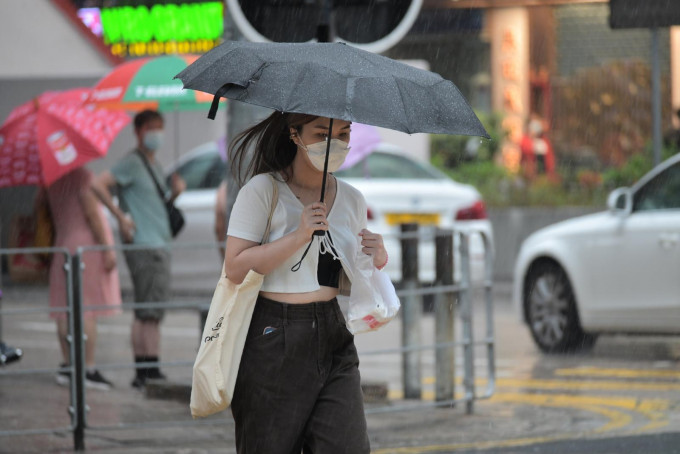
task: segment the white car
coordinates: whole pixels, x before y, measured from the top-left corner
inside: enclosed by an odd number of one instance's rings
[[[386,248],[389,253],[389,261],[385,270],[396,283],[402,279],[400,232],[400,223],[418,223],[422,238],[418,252],[419,278],[420,282],[433,282],[435,278],[435,245],[432,239],[435,227],[471,232],[481,232],[488,240],[489,250],[493,253],[493,240],[492,227],[486,213],[486,208],[480,193],[472,186],[456,182],[432,166],[414,159],[398,147],[381,142],[366,158],[349,168],[339,171],[334,174],[358,189],[365,197],[368,209],[368,229],[383,235]],[[470,244],[471,268],[473,281],[480,282],[484,278],[485,243],[480,233],[472,233]],[[456,249],[454,264],[454,280],[459,281],[461,272],[457,238],[453,245]]]
[[[380,144],[372,153],[351,168],[336,172],[336,175],[360,190],[365,196],[369,211],[368,229],[383,234],[390,256],[386,270],[394,281],[401,281],[401,259],[400,244],[397,237],[400,222],[417,222],[424,224],[421,230],[424,238],[419,247],[419,277],[422,282],[432,282],[435,276],[435,254],[433,241],[426,239],[435,226],[480,231],[492,242],[492,227],[486,216],[485,207],[480,195],[473,187],[455,182],[428,164],[417,161],[393,145]],[[206,243],[214,242],[214,213],[217,188],[226,170],[226,165],[221,159],[216,142],[209,142],[184,155],[175,167],[168,170],[168,175],[176,170],[187,182],[187,190],[176,199],[176,205],[183,211],[186,221],[185,227],[173,242],[172,266],[173,288],[178,290],[203,291],[213,289],[221,268],[217,247],[206,247]],[[473,235],[470,246],[473,279],[478,282],[483,279],[485,246],[480,235]],[[455,254],[455,278],[460,278],[459,254]],[[200,247],[190,246],[201,243]]]
[[[521,246],[515,267],[513,298],[516,310],[527,324],[538,347],[545,352],[566,352],[591,347],[600,333],[680,334],[680,155],[676,155],[653,169],[631,188],[618,188],[610,194],[607,202],[608,211],[567,220],[539,230],[528,237]]]

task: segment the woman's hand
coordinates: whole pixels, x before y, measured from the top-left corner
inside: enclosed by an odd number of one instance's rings
[[[136,227],[134,222],[131,217],[126,214],[122,213],[118,219],[119,225],[119,229],[123,243],[132,243]]]
[[[116,268],[116,255],[114,250],[110,249],[102,251],[103,255],[103,264],[105,272],[110,272]]]
[[[314,231],[319,230],[328,231],[328,222],[326,218],[327,210],[325,203],[321,202],[315,202],[303,208],[300,224],[297,231],[308,241],[312,238]]]
[[[387,253],[384,247],[382,235],[373,233],[366,229],[363,229],[359,234],[362,238],[361,244],[363,253],[373,256],[373,263],[376,268],[381,268],[387,263]]]

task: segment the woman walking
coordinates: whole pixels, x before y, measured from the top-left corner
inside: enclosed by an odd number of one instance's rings
[[[336,298],[346,283],[357,254],[371,255],[375,268],[382,269],[388,260],[381,236],[366,230],[367,212],[364,198],[356,189],[329,174],[326,182],[325,203],[319,202],[327,140],[331,140],[328,171],[333,172],[340,167],[348,151],[351,123],[335,119],[329,138],[330,118],[275,112],[265,120],[240,134],[232,144],[232,169],[239,169],[252,148],[251,162],[237,176],[241,182],[251,178],[238,194],[229,222],[225,258],[226,275],[232,281],[240,284],[251,269],[265,276],[254,311],[240,365],[232,402],[237,450],[240,454],[345,453],[358,454],[370,452],[358,368],[359,362],[352,334],[347,330],[344,317]],[[261,245],[272,200],[273,184],[278,185],[278,201],[272,216],[269,242]],[[314,236],[314,231],[324,231],[324,236]]]

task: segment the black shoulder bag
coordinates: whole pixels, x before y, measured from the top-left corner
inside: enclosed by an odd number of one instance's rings
[[[164,202],[168,216],[171,233],[173,238],[177,236],[184,226],[185,222],[184,216],[181,210],[178,209],[170,199],[166,200],[164,193],[159,183],[146,158],[139,150],[138,153],[156,186],[159,195],[162,201]]]

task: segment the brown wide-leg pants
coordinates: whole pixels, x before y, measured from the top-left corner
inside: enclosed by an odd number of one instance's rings
[[[346,328],[344,318],[335,299],[329,301],[305,304],[284,304],[260,297],[257,301],[241,361],[231,407],[235,422],[237,453],[245,454],[361,454],[370,452],[358,366],[359,362],[352,335]]]

